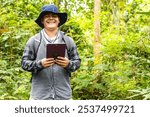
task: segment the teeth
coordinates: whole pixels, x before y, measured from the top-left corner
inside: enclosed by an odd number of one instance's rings
[[[56,23],[53,21],[47,21],[47,23]]]

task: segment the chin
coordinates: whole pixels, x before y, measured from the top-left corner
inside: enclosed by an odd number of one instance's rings
[[[58,26],[56,25],[51,25],[46,27],[50,28],[56,28]]]
[[[56,30],[58,28],[56,27],[49,27],[46,29],[51,30]]]

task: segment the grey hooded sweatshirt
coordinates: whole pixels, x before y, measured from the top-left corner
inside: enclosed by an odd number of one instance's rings
[[[39,40],[37,34],[30,38],[27,42],[22,56],[21,65],[23,69],[32,73],[31,90],[31,92],[30,97],[31,97],[36,100],[54,100],[52,99],[59,100],[66,100],[71,98],[72,96],[72,91],[70,85],[70,73],[76,71],[80,66],[81,60],[78,54],[76,45],[75,44],[72,38],[68,37],[69,36],[63,35],[62,35],[59,30],[59,36],[56,42],[57,43],[65,43],[63,39],[63,36],[69,42],[67,42],[69,45],[69,50],[66,49],[65,56],[66,57],[69,59],[69,66],[68,64],[67,68],[63,68],[60,66],[56,64],[55,64],[52,66],[44,69],[40,62],[41,59],[46,58],[46,44],[47,44],[44,38],[45,38],[43,33],[41,37],[41,41],[39,45],[38,51],[36,50],[35,45],[36,41],[39,42]]]

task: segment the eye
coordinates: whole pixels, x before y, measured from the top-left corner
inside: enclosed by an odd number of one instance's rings
[[[48,18],[49,16],[50,15],[45,15],[44,18]]]
[[[52,17],[57,18],[58,16],[59,15],[53,14]]]
[[[49,18],[50,17],[54,18],[58,18],[58,15],[56,14],[48,14],[43,17],[45,18]]]

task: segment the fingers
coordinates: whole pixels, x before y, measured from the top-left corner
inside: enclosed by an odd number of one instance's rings
[[[51,58],[43,58],[41,61],[42,66],[45,68],[52,66],[54,64],[60,65],[61,67],[66,68],[68,66],[69,62],[68,58],[64,57],[57,57],[57,59]]]
[[[56,58],[55,63],[59,65],[64,68],[68,66],[69,62],[68,58],[64,57],[66,58],[62,57],[57,57],[57,60]]]
[[[44,68],[50,67],[51,66],[55,63],[54,58],[45,58],[41,60],[41,63]]]

